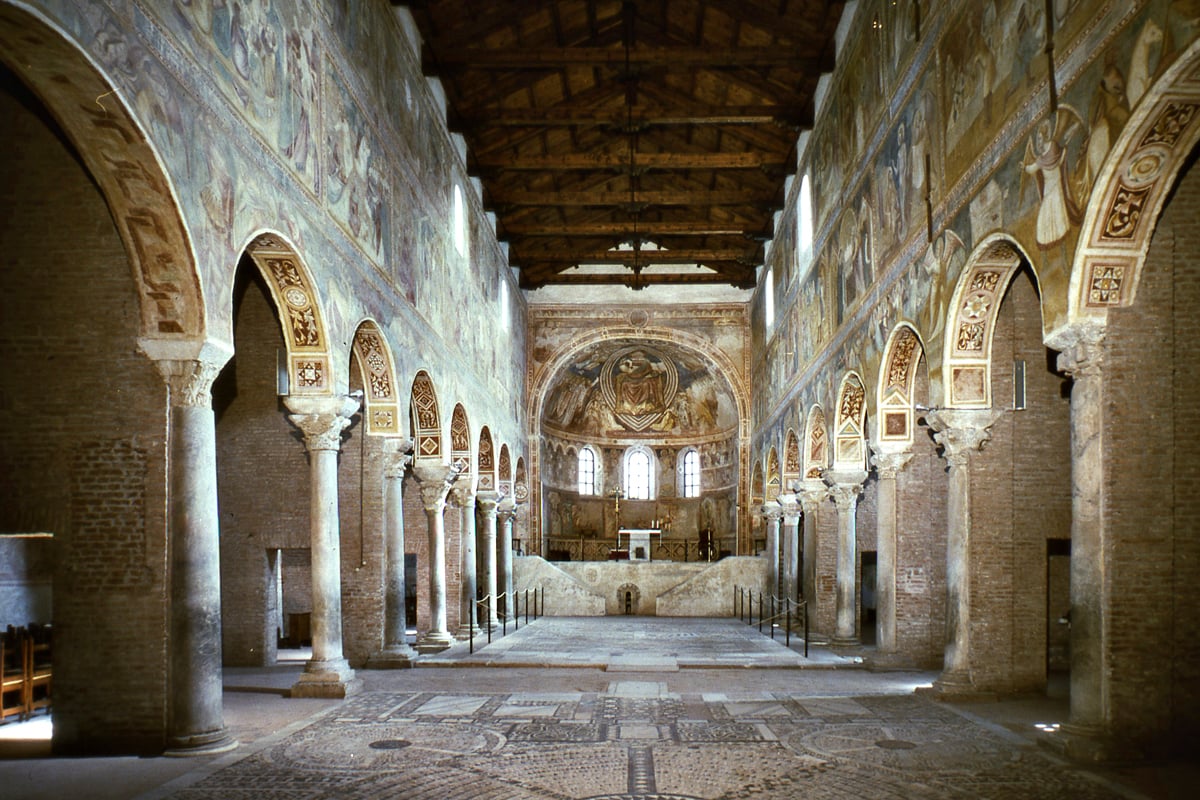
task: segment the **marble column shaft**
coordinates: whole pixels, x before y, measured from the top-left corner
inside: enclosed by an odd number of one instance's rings
[[[154,358],[162,355],[153,344],[142,347],[153,359],[168,386],[170,413],[169,494],[170,590],[168,755],[208,754],[232,749],[237,746],[223,720],[219,525],[215,425],[210,386],[230,355],[229,351],[201,352],[196,359]]]
[[[285,400],[291,422],[302,431],[310,462],[310,503],[312,598],[313,605],[311,630],[313,645],[312,656],[299,683],[292,689],[294,697],[312,692],[318,696],[336,696],[355,676],[343,654],[341,591],[340,529],[338,506],[337,462],[341,436],[359,407],[358,399],[342,396],[288,396]],[[302,683],[328,685],[319,689]]]
[[[835,502],[838,512],[838,540],[835,584],[836,600],[836,622],[834,638],[834,644],[858,644],[856,611],[857,607],[857,548],[856,515],[857,503],[866,475],[865,471],[856,470],[841,472],[827,472],[825,477],[828,484],[830,496]]]
[[[452,490],[451,498],[460,515],[460,577],[458,638],[468,638],[474,630],[478,635],[478,615],[476,610],[477,594],[476,497],[472,489],[460,487]]]
[[[499,626],[497,592],[498,586],[497,563],[497,510],[499,495],[495,492],[481,492],[475,497],[481,523],[478,533],[480,541],[479,547],[481,552],[483,586],[486,596],[490,598],[486,604],[488,611],[488,619],[486,623],[491,629]]]
[[[797,599],[797,575],[799,544],[798,539],[798,529],[801,510],[795,494],[780,494],[778,499],[782,512],[782,551],[781,590],[782,596],[793,602]]]
[[[441,464],[425,466],[418,461],[414,466],[414,473],[421,482],[421,496],[427,519],[428,538],[430,626],[417,644],[418,652],[435,652],[446,649],[454,641],[447,628],[447,605],[446,558],[444,516],[446,500],[456,473],[449,467]]]
[[[405,536],[403,498],[403,481],[411,461],[412,440],[390,437],[384,442],[383,469],[384,491],[385,587],[385,609],[383,649],[369,658],[368,666],[372,668],[393,668],[410,666],[417,653],[407,643],[406,581],[405,566]]]
[[[504,498],[496,509],[500,528],[499,540],[497,545],[500,577],[500,584],[506,597],[504,608],[507,613],[512,604],[513,590],[513,525],[516,512],[516,506],[510,498]]]
[[[990,428],[1002,412],[988,409],[972,410],[943,409],[928,414],[926,418],[935,431],[935,440],[943,449],[943,454],[949,466],[947,500],[947,640],[945,650],[943,673],[935,683],[935,690],[949,694],[973,691],[970,654],[971,586],[970,545],[972,521],[971,516],[971,458],[991,438]]]
[[[778,502],[768,501],[763,504],[763,514],[766,525],[766,542],[765,555],[767,559],[767,595],[779,597],[779,546],[780,522],[782,515],[782,510]]]
[[[897,559],[897,476],[912,458],[911,451],[896,452],[877,452],[871,457],[878,476],[877,489],[877,536],[876,547],[877,555],[876,600],[877,605],[876,628],[876,646],[881,653],[891,653],[896,651],[896,581]]]
[[[803,568],[801,578],[801,592],[805,602],[806,617],[810,633],[817,628],[817,569],[818,565],[817,550],[818,520],[819,510],[829,496],[827,487],[820,480],[806,479],[797,495],[802,508],[803,544]]]
[[[1063,730],[1068,734],[1068,754],[1086,758],[1108,757],[1101,750],[1109,733],[1106,722],[1109,716],[1106,706],[1107,688],[1103,627],[1106,520],[1104,515],[1106,471],[1104,457],[1104,373],[1106,346],[1100,330],[1084,330],[1059,357],[1058,366],[1073,377],[1070,400],[1072,475],[1072,518],[1070,572],[1070,717]]]

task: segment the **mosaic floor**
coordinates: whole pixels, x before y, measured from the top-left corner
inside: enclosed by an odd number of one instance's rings
[[[814,697],[775,692],[670,693],[666,683],[649,680],[612,680],[605,691],[488,692],[481,687],[485,671],[468,671],[481,677],[476,692],[370,692],[354,697],[296,730],[265,738],[253,753],[242,752],[163,796],[185,800],[363,798],[554,800],[748,800],[755,798],[1125,798],[1097,777],[1058,760],[1019,736],[918,696]]]

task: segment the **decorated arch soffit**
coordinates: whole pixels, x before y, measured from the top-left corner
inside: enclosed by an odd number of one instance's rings
[[[1200,39],[1175,62],[1142,99],[1111,150],[1096,186],[1087,210],[1072,271],[1069,316],[1070,322],[1105,321],[1107,309],[1132,304],[1142,267],[1158,217],[1179,174],[1200,137]]]
[[[460,480],[467,480],[472,477],[475,471],[471,447],[471,435],[468,417],[464,407],[461,403],[455,405],[451,418],[450,436],[451,452],[451,465],[461,465]]]
[[[824,411],[820,406],[814,405],[809,412],[806,425],[805,440],[805,448],[803,452],[803,473],[805,479],[820,480],[824,471],[829,466],[828,435]]]
[[[799,439],[794,429],[788,428],[785,439],[782,470],[783,486],[784,490],[789,492],[793,490],[795,485],[802,477],[802,462]]]
[[[32,14],[0,2],[0,59],[34,91],[67,135],[102,192],[125,247],[138,293],[141,338],[164,340],[200,339],[206,333],[204,302],[191,239],[182,218],[174,189],[141,125],[126,106],[124,96],[73,43]]]
[[[388,346],[378,327],[373,321],[367,320],[358,326],[353,343],[353,348],[361,373],[364,390],[365,415],[367,422],[367,433],[378,435],[402,435],[402,430],[399,412],[400,406],[395,377],[394,363]]]
[[[481,430],[478,442],[478,490],[483,491],[495,491],[497,487],[496,466],[496,456],[494,442],[489,428],[485,425]]]
[[[764,470],[762,462],[756,458],[754,464],[751,479],[751,503],[755,506],[759,506],[764,502],[765,496],[765,489]]]
[[[422,370],[418,372],[414,378],[411,390],[411,404],[414,446],[414,458],[442,462],[443,451],[441,435],[441,420],[437,396],[434,384],[428,373]]]
[[[328,339],[323,318],[311,275],[288,241],[277,233],[264,233],[256,236],[245,249],[259,269],[267,284],[278,309],[287,351],[287,365],[290,395],[315,395],[331,393],[333,384]]]
[[[856,373],[849,373],[843,379],[840,387],[835,430],[833,461],[835,469],[859,470],[864,468],[866,462],[865,445],[865,392],[862,381]]]
[[[880,374],[878,394],[879,401],[877,442],[902,449],[913,442],[913,396],[917,366],[923,353],[923,345],[916,331],[907,324],[901,324],[894,329],[887,344]]]
[[[510,450],[507,444],[503,444],[500,448],[498,463],[498,491],[502,497],[510,497],[513,493],[513,469]]]
[[[769,501],[778,499],[781,489],[781,482],[782,478],[778,451],[773,445],[768,452],[767,456],[766,479],[765,499]]]
[[[513,495],[514,501],[518,504],[523,504],[527,502],[529,497],[529,492],[526,467],[524,457],[518,457],[514,471],[513,484]]]
[[[735,405],[739,441],[749,443],[749,390],[737,365],[710,341],[682,331],[652,328],[616,327],[587,334],[563,346],[547,359],[530,383],[531,411],[529,422],[531,436],[539,436],[546,419],[556,415],[558,402],[571,403],[571,396],[556,397],[552,408],[551,395],[558,387],[559,379],[593,350],[603,350],[603,358],[589,368],[596,372],[596,387],[602,400],[618,424],[626,430],[638,433],[660,429],[672,423],[670,400],[688,378],[667,354],[673,350],[697,358],[712,369],[712,374],[723,382]]]
[[[986,239],[977,247],[961,277],[954,292],[949,314],[951,321],[945,341],[944,372],[944,406],[952,408],[991,408],[990,355],[996,320],[1002,298],[1013,275],[1023,262],[1029,262],[1011,240],[997,235]]]

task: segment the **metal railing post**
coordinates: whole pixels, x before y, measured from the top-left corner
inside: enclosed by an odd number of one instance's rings
[[[785,618],[786,622],[785,633],[785,646],[790,647],[791,610],[791,602],[790,598],[785,598]]]
[[[491,644],[492,640],[492,629],[490,624],[492,596],[488,594],[485,598],[485,624],[488,632],[487,637],[488,644]]]
[[[762,631],[763,615],[764,602],[762,593],[760,590],[759,595],[759,613],[758,630],[761,634]]]
[[[776,611],[776,597],[771,594],[770,601],[770,608],[771,612],[770,619],[770,636],[773,641],[775,638],[776,620],[777,616]]]

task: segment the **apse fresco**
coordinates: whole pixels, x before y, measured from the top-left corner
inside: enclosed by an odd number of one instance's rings
[[[543,421],[549,427],[572,432],[578,435],[615,436],[650,434],[681,436],[709,434],[737,427],[736,408],[727,388],[699,359],[662,344],[606,342],[589,349],[573,360],[561,373],[549,391]]]

